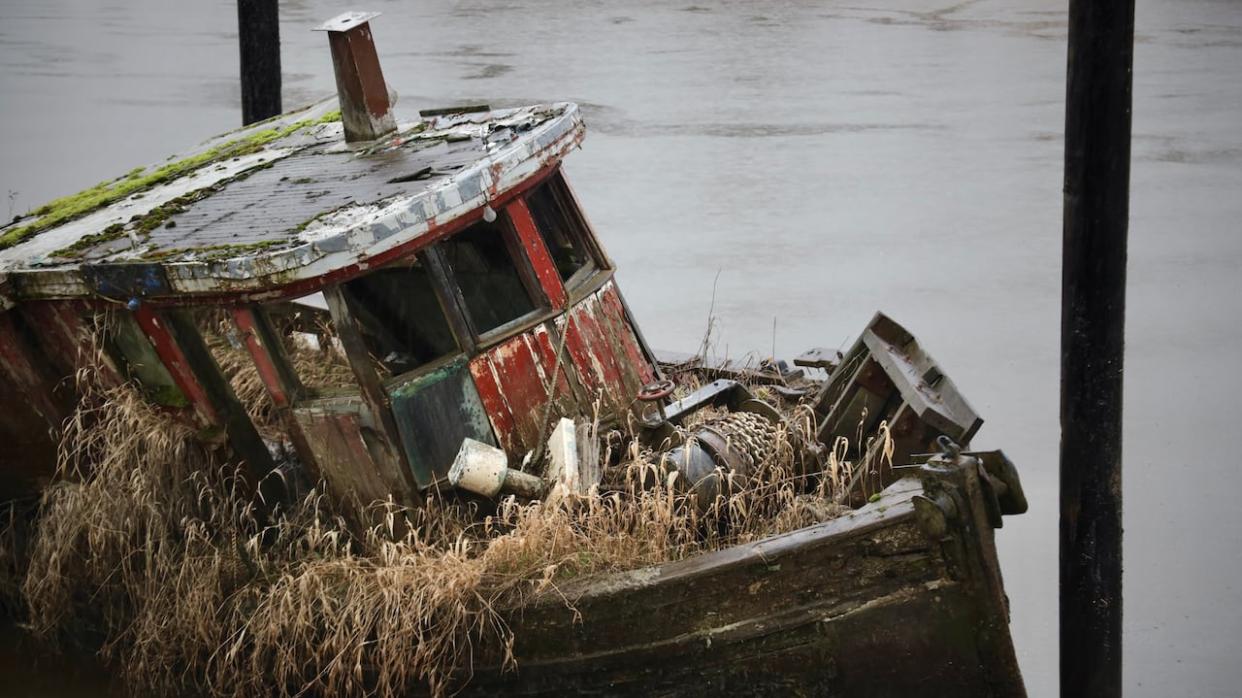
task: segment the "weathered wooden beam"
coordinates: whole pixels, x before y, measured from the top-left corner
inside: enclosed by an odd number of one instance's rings
[[[508,204],[505,209],[525,255],[529,260],[536,281],[555,309],[564,308],[567,301],[566,291],[559,273],[541,236],[528,206],[524,199],[518,197]]]
[[[387,450],[397,458],[395,465],[407,489],[406,496],[415,503],[422,504],[422,495],[410,469],[391,407],[391,402],[373,362],[360,329],[345,297],[345,292],[339,284],[323,288],[323,293],[333,319],[337,333],[359,385],[362,399],[381,431],[380,436],[385,439]]]
[[[178,388],[193,407],[202,425],[208,427],[215,427],[222,425],[222,420],[207,392],[192,368],[189,360],[172,334],[164,317],[158,314],[144,303],[133,314],[134,319],[147,337]]]
[[[182,309],[171,309],[161,313],[166,327],[182,353],[187,366],[194,375],[223,426],[234,453],[243,460],[246,469],[253,481],[252,486],[270,486],[264,481],[274,466],[270,453],[243,406],[234,393],[207,346],[190,311]]]
[[[345,136],[348,142],[373,140],[396,130],[396,122],[392,114],[388,88],[383,76],[368,21],[379,13],[347,12],[324,23],[317,29],[328,32]]]
[[[461,295],[460,290],[448,272],[448,264],[441,247],[433,245],[420,253],[432,282],[432,287],[459,348],[468,354],[473,354],[476,348],[475,333],[465,309],[465,302]]]
[[[1069,10],[1063,234],[1062,359],[1060,487],[1060,679],[1061,696],[1120,696],[1122,692],[1122,401],[1134,15],[1134,0],[1071,0]]]
[[[249,124],[275,116],[282,112],[281,91],[282,86],[281,71],[278,0],[237,0],[238,18],[242,115],[243,124]]]
[[[256,366],[257,371],[277,409],[289,407],[305,391],[287,356],[283,343],[276,334],[266,316],[258,306],[237,306],[232,309],[232,317],[240,332],[244,344]]]

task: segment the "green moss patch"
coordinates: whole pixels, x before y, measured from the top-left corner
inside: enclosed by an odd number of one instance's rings
[[[184,254],[194,254],[197,261],[217,261],[260,251],[284,244],[288,240],[282,239],[271,239],[256,242],[237,244],[226,244],[187,248],[171,248],[154,251],[142,257],[143,260],[157,261]]]
[[[180,178],[213,163],[258,152],[268,144],[288,136],[307,127],[338,120],[341,114],[337,110],[314,120],[308,119],[299,121],[282,128],[263,129],[245,137],[229,141],[206,151],[162,165],[150,171],[146,168],[137,168],[119,178],[101,183],[75,194],[51,201],[33,212],[38,218],[32,222],[9,230],[0,235],[0,249],[11,247],[32,236],[116,202],[131,195]],[[97,237],[92,245],[105,240]],[[94,235],[104,237],[106,231]]]

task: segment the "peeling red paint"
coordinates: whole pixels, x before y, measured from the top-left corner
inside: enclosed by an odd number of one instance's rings
[[[515,454],[535,448],[544,431],[542,422],[550,399],[558,406],[550,415],[555,416],[574,411],[575,403],[567,374],[568,366],[556,368],[555,353],[551,346],[546,328],[540,326],[531,331],[510,339],[471,361],[471,371],[495,432],[508,452]],[[552,382],[555,375],[555,390]]]
[[[157,314],[144,304],[134,314],[134,319],[150,340],[154,348],[180,390],[192,404],[205,425],[217,426],[221,423],[219,417],[204,389],[193,372],[184,354]]]
[[[519,197],[515,199],[506,207],[506,211],[538,279],[542,289],[554,308],[559,309],[565,307],[567,296],[563,283],[552,259],[541,237],[525,200]]]
[[[566,344],[584,386],[594,397],[603,396],[617,417],[629,409],[639,388],[654,377],[654,370],[643,354],[618,297],[613,282],[609,281],[600,290],[578,303],[559,323],[567,334]]]
[[[516,450],[514,439],[516,431],[512,413],[504,397],[488,356],[484,354],[474,358],[469,364],[471,373],[490,422],[502,448],[511,454]]]
[[[601,291],[600,296],[603,308],[606,312],[613,329],[612,336],[624,352],[624,358],[628,365],[638,371],[640,386],[655,380],[654,368],[644,355],[627,314],[621,301],[615,284],[609,283]]]
[[[234,321],[241,333],[248,351],[255,364],[258,373],[276,407],[280,408],[290,406],[290,400],[268,348],[263,345],[257,327],[253,309],[246,307],[233,307],[232,314]]]

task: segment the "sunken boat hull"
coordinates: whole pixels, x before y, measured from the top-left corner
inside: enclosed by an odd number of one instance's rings
[[[749,695],[872,696],[1025,696],[1025,692],[1008,629],[1008,616],[988,513],[987,489],[977,468],[926,468],[889,486],[876,500],[846,516],[800,530],[694,558],[630,572],[582,579],[556,596],[509,619],[515,636],[516,670],[477,667],[463,690],[465,695],[554,695],[573,692],[607,695],[647,694],[706,695],[734,689]]]

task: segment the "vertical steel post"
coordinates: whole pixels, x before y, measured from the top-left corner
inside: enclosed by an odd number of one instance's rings
[[[238,16],[242,115],[243,125],[263,120],[281,113],[281,74],[278,0],[237,0]]]
[[[1114,697],[1122,694],[1122,493],[1121,478],[1124,323],[1128,217],[1134,0],[1069,0],[1069,23],[1065,150],[1061,363],[1060,546],[1060,670],[1061,696]]]

